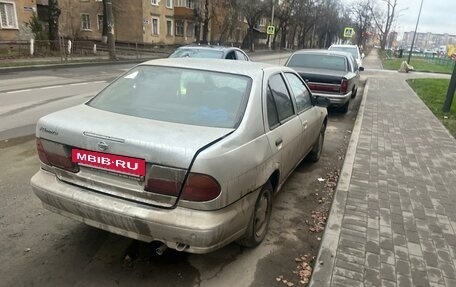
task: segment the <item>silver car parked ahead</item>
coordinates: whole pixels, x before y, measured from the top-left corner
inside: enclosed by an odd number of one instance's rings
[[[313,98],[307,87],[298,74],[289,68],[258,63],[200,59],[160,59],[139,65],[119,78],[88,102],[41,118],[37,124],[37,149],[42,166],[31,180],[32,188],[47,209],[104,230],[147,242],[156,240],[176,250],[198,253],[209,252],[236,240],[246,246],[257,246],[267,234],[274,192],[279,191],[285,180],[305,156],[314,161],[319,159],[322,149],[327,118],[325,99]]]

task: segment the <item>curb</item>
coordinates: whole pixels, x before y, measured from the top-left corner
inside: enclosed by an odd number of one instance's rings
[[[18,72],[27,71],[40,70],[57,69],[62,68],[85,67],[93,66],[108,65],[136,64],[137,64],[151,60],[156,58],[149,58],[145,59],[124,60],[116,61],[105,61],[83,62],[79,63],[77,62],[73,63],[51,64],[30,65],[28,66],[6,67],[0,68],[0,73]]]
[[[336,253],[340,235],[344,209],[349,189],[359,137],[363,120],[364,110],[369,88],[369,81],[367,78],[363,96],[354,126],[350,140],[346,153],[344,162],[331,207],[329,216],[323,236],[322,242],[315,263],[314,268],[309,287],[326,287],[331,285],[333,271],[336,257]]]

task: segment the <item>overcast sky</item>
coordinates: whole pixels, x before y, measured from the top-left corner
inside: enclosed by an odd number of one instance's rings
[[[418,28],[418,32],[447,33],[454,35],[456,35],[456,0],[424,0],[420,21]],[[396,23],[396,30],[399,31],[399,36],[402,36],[402,33],[408,31],[414,31],[421,1],[419,0],[397,0],[400,6],[398,10],[407,9],[399,13],[401,14]]]

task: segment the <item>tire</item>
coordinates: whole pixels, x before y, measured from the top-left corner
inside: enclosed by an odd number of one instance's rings
[[[340,112],[343,113],[347,113],[349,108],[350,101],[346,101],[348,102],[346,103],[341,107],[340,108]]]
[[[351,98],[355,98],[357,94],[357,89],[354,89],[352,93]]]
[[[236,242],[240,245],[245,247],[252,248],[258,246],[264,239],[267,233],[269,225],[271,214],[272,209],[273,191],[272,185],[269,180],[262,188],[258,197],[256,201],[254,210],[247,229],[246,233],[243,238],[240,239]]]
[[[320,159],[323,148],[324,139],[325,135],[326,124],[324,123],[323,123],[318,137],[311,151],[308,156],[308,160],[311,162],[316,162]]]

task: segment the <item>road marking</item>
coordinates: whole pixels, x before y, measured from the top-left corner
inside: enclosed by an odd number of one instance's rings
[[[32,90],[33,89],[22,89],[24,90],[19,90],[6,92],[6,94],[11,94],[15,93],[28,92]]]
[[[5,94],[11,94],[24,92],[28,92],[33,90],[34,89],[39,89],[43,90],[50,89],[59,88],[67,86],[78,86],[82,85],[95,84],[106,83],[109,81],[102,80],[98,80],[100,81],[83,82],[79,83],[75,83],[60,85],[49,86],[32,88],[28,89],[16,90],[12,91],[2,92],[0,90],[0,94],[4,93]]]
[[[64,87],[62,85],[59,85],[55,86],[42,87],[39,89],[51,89],[55,88]]]
[[[74,83],[68,85],[71,86],[85,85],[89,84],[89,82],[85,82],[81,83]]]

